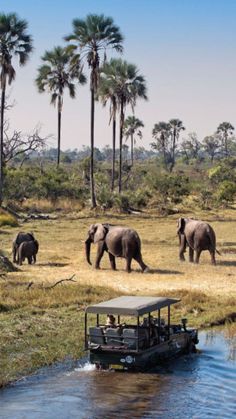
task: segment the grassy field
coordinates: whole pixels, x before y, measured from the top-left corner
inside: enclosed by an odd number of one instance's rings
[[[201,214],[202,218],[209,221],[215,229],[217,237],[217,246],[223,255],[217,257],[217,266],[211,266],[209,252],[203,252],[199,265],[178,262],[178,239],[176,235],[176,217],[160,218],[152,216],[124,216],[120,215],[81,217],[69,215],[53,220],[30,221],[18,227],[0,227],[1,248],[6,256],[11,258],[11,243],[14,236],[18,231],[33,231],[40,244],[37,264],[30,266],[24,263],[17,272],[10,272],[0,276],[0,386],[31,372],[37,368],[68,357],[76,358],[81,355],[83,346],[83,309],[88,304],[123,294],[160,295],[179,297],[183,299],[172,312],[177,322],[184,316],[188,317],[190,326],[205,326],[214,323],[221,323],[235,312],[236,284],[236,214],[232,212],[221,214]],[[107,255],[104,254],[99,272],[86,263],[84,251],[84,241],[90,224],[103,221],[133,227],[139,232],[142,242],[143,259],[150,269],[149,273],[142,274],[138,265],[134,260],[132,273],[128,274],[124,271],[125,263],[123,259],[118,260],[116,272],[111,271]],[[75,273],[74,282],[65,282],[53,288],[49,287],[62,279],[70,278]],[[92,246],[91,260],[95,259],[96,246]]]

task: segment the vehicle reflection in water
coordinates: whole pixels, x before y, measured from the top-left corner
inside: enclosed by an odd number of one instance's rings
[[[235,336],[225,328],[221,331],[215,330],[199,333],[200,342],[198,346],[201,350],[199,353],[181,357],[153,370],[149,373],[129,373],[109,371],[95,371],[94,366],[85,364],[70,371],[54,367],[43,371],[39,374],[0,391],[0,417],[6,419],[71,418],[107,419],[120,418],[208,418],[209,416],[217,418],[232,418],[236,416],[236,385]]]

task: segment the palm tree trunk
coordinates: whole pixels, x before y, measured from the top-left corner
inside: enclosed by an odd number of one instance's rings
[[[224,138],[225,146],[225,156],[228,157],[228,136],[226,132],[225,134],[225,140]]]
[[[0,134],[0,206],[2,205],[3,197],[3,184],[4,180],[3,175],[3,166],[4,162],[3,160],[3,156],[4,130],[4,116],[5,100],[6,82],[5,78],[2,83],[1,105],[1,109]]]
[[[113,106],[113,131],[112,148],[112,172],[111,187],[111,191],[115,190],[114,189],[114,185],[115,171],[115,161],[116,143],[116,108],[115,110]]]
[[[119,149],[119,185],[118,190],[120,194],[122,190],[122,152],[123,138],[123,134],[124,116],[124,107],[123,98],[121,98],[120,118],[120,128]]]
[[[171,173],[175,165],[175,156],[176,140],[176,131],[174,128],[173,137],[172,151],[171,162],[170,167],[170,171]]]
[[[97,206],[96,201],[95,195],[94,178],[94,119],[95,115],[94,98],[94,88],[92,85],[91,90],[91,127],[90,125],[91,131],[91,141],[90,160],[90,186],[91,200],[91,204],[92,208],[95,208]]]
[[[131,133],[131,166],[133,166],[133,143],[134,145],[133,133]]]
[[[59,167],[60,162],[60,158],[61,142],[61,99],[59,96],[58,101],[58,139],[57,156],[57,167]]]

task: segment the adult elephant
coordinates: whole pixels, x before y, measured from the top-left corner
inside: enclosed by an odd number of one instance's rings
[[[18,249],[21,243],[30,241],[35,240],[33,233],[31,233],[19,232],[14,239],[12,245],[13,263],[17,263],[19,262],[18,253]]]
[[[202,221],[189,218],[180,218],[178,221],[178,226],[177,233],[179,236],[179,259],[185,261],[184,254],[187,244],[189,247],[189,261],[192,262],[199,263],[199,259],[202,251],[207,250],[210,252],[212,265],[216,263],[215,258],[215,252],[219,253],[216,248],[216,238],[215,233],[212,227],[207,223]],[[195,253],[195,261],[194,258],[194,251]]]
[[[148,267],[143,261],[141,253],[141,242],[138,233],[132,229],[120,226],[114,226],[107,224],[96,223],[90,226],[88,233],[88,236],[85,242],[85,246],[87,262],[91,265],[90,254],[91,243],[97,243],[97,254],[95,264],[96,269],[100,269],[100,262],[105,250],[108,253],[111,267],[114,271],[116,268],[115,257],[121,257],[126,259],[126,271],[131,273],[131,262],[133,258],[138,262],[143,272],[147,271]]]

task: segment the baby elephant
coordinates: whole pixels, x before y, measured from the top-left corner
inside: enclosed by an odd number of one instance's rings
[[[36,263],[36,254],[38,253],[39,245],[38,241],[36,240],[32,240],[30,241],[25,241],[21,243],[18,249],[18,255],[19,265],[22,265],[22,263],[25,259],[26,258],[28,259],[28,263],[31,264],[33,260],[33,263]]]
[[[32,232],[28,233],[24,232],[19,232],[14,239],[12,245],[13,263],[19,263],[18,256],[18,250],[21,243],[30,241],[35,240],[35,238]]]

